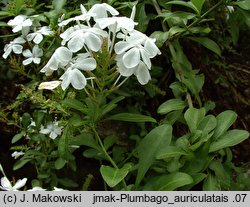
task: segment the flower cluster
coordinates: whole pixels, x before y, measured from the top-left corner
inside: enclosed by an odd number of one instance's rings
[[[135,10],[134,7],[130,18],[124,17],[118,17],[119,12],[108,4],[104,3],[100,4],[95,4],[88,12],[83,5],[80,6],[82,14],[59,22],[59,26],[63,32],[60,36],[62,39],[60,47],[56,49],[54,53],[48,62],[40,71],[48,76],[58,69],[62,69],[64,72],[59,81],[41,83],[39,88],[52,90],[60,84],[63,90],[64,90],[70,85],[79,90],[85,88],[88,79],[94,79],[97,77],[93,77],[94,71],[97,68],[97,63],[93,54],[101,51],[104,41],[108,42],[108,49],[111,56],[115,55],[117,71],[120,75],[118,76],[128,77],[132,75],[136,76],[140,84],[145,85],[151,78],[149,71],[151,68],[151,63],[150,59],[161,53],[155,44],[155,40],[136,30],[134,28],[137,23],[134,22]],[[89,74],[88,71],[93,71]]]
[[[42,42],[43,38],[43,36],[51,35],[54,33],[53,32],[49,27],[45,26],[42,27],[36,20],[37,16],[33,16],[29,18],[27,16],[23,15],[18,15],[13,19],[9,20],[8,25],[12,27],[12,32],[15,33],[21,33],[21,36],[20,36],[16,38],[8,44],[5,45],[4,49],[4,53],[2,56],[5,60],[12,52],[16,54],[22,54],[26,59],[23,60],[23,65],[27,65],[32,63],[32,62],[36,64],[40,64],[41,60],[41,58],[43,55],[43,51],[38,45]],[[32,48],[30,47],[33,46]]]

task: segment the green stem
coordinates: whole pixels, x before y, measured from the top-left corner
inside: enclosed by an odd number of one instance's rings
[[[114,161],[110,156],[106,150],[98,133],[95,127],[96,126],[91,126],[92,129],[99,143],[99,146],[100,144],[102,150],[106,157],[113,166],[114,168],[119,169],[119,168]],[[128,190],[127,187],[125,180],[123,178],[122,183],[125,190]]]

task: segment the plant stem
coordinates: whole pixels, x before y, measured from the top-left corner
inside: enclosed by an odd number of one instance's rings
[[[113,166],[114,168],[119,169],[119,168],[114,161],[110,156],[106,150],[98,133],[95,127],[96,126],[91,126],[92,129],[95,135],[95,136],[97,139],[100,145],[103,152],[109,161]],[[125,180],[123,178],[122,183],[125,190],[128,190],[127,187]]]

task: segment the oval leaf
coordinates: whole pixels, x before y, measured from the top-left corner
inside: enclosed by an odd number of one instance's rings
[[[217,121],[217,125],[214,131],[214,133],[213,138],[216,139],[219,137],[228,130],[231,125],[236,121],[237,115],[234,111],[228,110],[221,113],[216,117]]]
[[[188,38],[196,42],[197,42],[205,47],[210,50],[219,55],[221,55],[221,51],[217,43],[210,39],[205,37],[190,37]]]
[[[150,131],[140,143],[138,147],[138,151],[139,161],[138,171],[136,181],[136,185],[138,186],[141,181],[148,170],[154,161],[155,157],[158,152],[162,147],[163,146],[167,146],[170,144],[172,137],[172,126],[167,124],[166,124],[159,126]]]
[[[166,114],[172,111],[181,110],[185,108],[186,106],[186,102],[181,100],[182,99],[173,99],[169,100],[165,102],[160,105],[157,111],[160,114]]]
[[[191,176],[185,173],[179,172],[175,172],[177,173],[173,173],[166,175],[160,176],[155,179],[154,180],[153,186],[154,190],[163,191],[171,191],[183,186],[190,184],[194,181],[193,180]]]
[[[164,159],[168,158],[182,155],[186,155],[187,153],[183,150],[179,149],[178,147],[172,146],[167,146],[165,147],[158,152],[156,156],[156,159]]]
[[[190,108],[185,112],[184,117],[191,132],[192,132],[197,129],[197,128],[199,124],[203,119],[205,117],[205,113],[206,113],[204,108],[198,109],[194,108]]]
[[[233,146],[238,144],[243,141],[249,137],[249,132],[244,130],[242,130],[234,129],[229,131],[222,136],[216,141],[211,143],[209,150],[209,152],[213,152],[224,148]]]
[[[100,169],[101,174],[103,178],[108,185],[109,187],[113,187],[117,185],[119,183],[126,177],[129,172],[129,171],[132,166],[131,164],[125,164],[122,169],[118,169],[108,166],[106,166],[102,165]]]

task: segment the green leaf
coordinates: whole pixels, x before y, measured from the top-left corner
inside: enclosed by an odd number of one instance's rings
[[[166,175],[159,176],[155,178],[151,184],[153,188],[153,190],[158,191],[170,191],[175,190],[180,187],[190,184],[194,181],[193,180],[191,176],[185,173],[179,172],[175,172],[177,173],[173,173]]]
[[[187,104],[185,103],[187,102],[180,100],[182,99],[171,99],[165,102],[160,105],[157,111],[160,114],[166,114],[170,112],[171,111],[181,110],[185,108]]]
[[[220,56],[221,55],[221,51],[217,43],[210,39],[205,37],[190,37],[188,38],[194,41],[199,43],[208,49],[212,51]]]
[[[244,130],[241,130],[235,129],[227,132],[223,135],[217,140],[211,143],[209,150],[209,152],[213,152],[224,148],[233,146],[238,144],[243,141],[249,137],[249,132]]]
[[[63,132],[63,134],[59,140],[58,145],[58,152],[60,157],[65,159],[67,160],[69,159],[68,155],[69,157],[69,125],[67,125]]]
[[[57,169],[58,170],[63,168],[66,163],[66,160],[59,157],[55,162],[55,169]]]
[[[75,145],[80,146],[82,145],[90,147],[99,151],[102,151],[96,140],[94,138],[92,134],[88,133],[81,133],[81,134],[77,136],[72,138],[70,141],[70,145]]]
[[[130,169],[132,166],[131,164],[127,163],[121,169],[117,169],[109,166],[106,166],[102,165],[100,169],[101,174],[103,178],[108,185],[109,187],[113,187],[120,183],[127,175],[128,174]]]
[[[228,110],[221,113],[216,117],[217,121],[217,125],[214,131],[214,133],[213,138],[216,139],[225,133],[229,128],[236,120],[237,119],[237,115],[234,111]]]
[[[114,109],[117,105],[116,103],[124,99],[126,97],[122,96],[121,96],[114,98],[112,101],[102,107],[101,112],[101,116],[103,116],[107,113]]]
[[[153,118],[149,116],[139,114],[127,113],[118,113],[120,114],[116,114],[111,116],[106,119],[107,120],[116,120],[120,121],[135,122],[151,122],[156,123],[156,120]]]
[[[188,174],[193,178],[193,183],[190,184],[185,186],[182,188],[181,187],[181,191],[187,191],[189,190],[194,186],[198,184],[207,177],[207,175],[203,173],[190,173],[192,174]]]
[[[168,4],[172,4],[184,6],[189,8],[193,10],[198,14],[199,14],[199,11],[196,7],[192,2],[187,2],[181,1],[175,0],[177,1],[172,1],[165,3]]]
[[[118,139],[119,138],[113,135],[111,135],[105,138],[103,143],[106,150],[107,150],[117,142]]]
[[[28,113],[24,113],[22,117],[22,124],[24,128],[26,128],[30,125],[31,121],[31,115]]]
[[[196,7],[199,12],[200,15],[202,8],[205,1],[206,0],[191,0],[191,1],[195,7]]]
[[[21,168],[26,164],[31,161],[31,159],[27,159],[23,158],[25,159],[21,159],[16,162],[13,167],[13,170],[17,170]]]
[[[171,146],[167,146],[163,148],[158,151],[156,155],[156,159],[164,159],[178,156],[183,155],[187,155],[187,154],[184,150],[177,148],[179,147]]]
[[[221,190],[218,182],[215,176],[209,173],[205,180],[204,179],[203,187],[203,191],[219,191]]]
[[[209,168],[214,171],[218,181],[225,187],[228,188],[230,187],[231,180],[231,176],[230,175],[225,169],[222,163],[216,160],[214,160],[210,163]]]
[[[162,146],[167,146],[170,144],[172,137],[172,126],[167,124],[165,124],[155,128],[148,133],[140,143],[137,150],[138,150],[139,163],[137,176],[136,181],[136,185],[138,186],[146,173],[155,160],[155,157]]]
[[[243,0],[245,1],[232,2],[233,5],[237,5],[241,8],[245,10],[250,10],[250,1],[248,0]]]
[[[159,48],[163,46],[163,45],[167,40],[169,36],[169,33],[167,32],[160,31],[156,31],[154,32],[149,36],[152,38],[156,39],[156,44]]]
[[[53,7],[57,12],[58,10],[58,12],[62,10],[66,2],[66,0],[53,0],[52,5],[53,3]]]
[[[215,117],[213,115],[209,115],[205,117],[199,124],[197,128],[199,130],[203,131],[203,133],[208,133],[212,131],[214,128],[215,130],[216,124],[217,126],[217,121]]]
[[[66,187],[78,187],[78,184],[74,181],[68,178],[57,178],[59,183],[65,186]]]
[[[190,108],[185,112],[184,117],[189,128],[191,132],[192,132],[197,129],[197,128],[199,124],[203,119],[205,117],[205,113],[206,113],[204,108],[198,109],[194,108]]]
[[[66,99],[61,102],[61,103],[70,108],[80,111],[85,113],[87,109],[85,106],[85,104],[75,99]]]
[[[12,138],[11,143],[13,144],[20,140],[25,134],[27,132],[23,131],[22,131],[18,134],[17,134]]]

